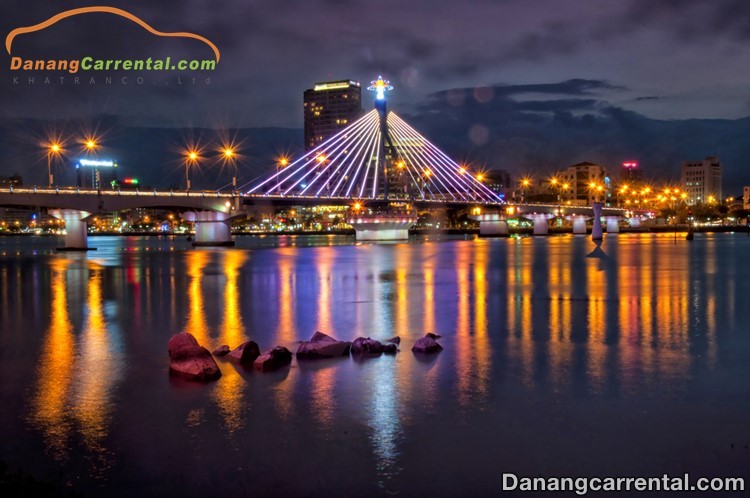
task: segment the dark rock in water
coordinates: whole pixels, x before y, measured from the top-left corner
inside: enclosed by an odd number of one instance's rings
[[[230,351],[230,349],[228,345],[221,345],[211,353],[215,356],[223,356],[227,355]]]
[[[396,345],[400,344],[401,340],[399,336],[395,336],[391,338],[386,340],[387,344],[388,343],[396,344]]]
[[[354,355],[379,355],[383,353],[383,344],[376,340],[369,338],[358,337],[351,345],[351,353]]]
[[[291,363],[292,358],[292,354],[286,347],[278,346],[260,355],[254,362],[253,365],[256,370],[263,371],[270,371],[278,369]]]
[[[396,344],[391,343],[383,345],[383,353],[386,354],[395,354],[398,352],[398,348]]]
[[[253,341],[247,341],[240,345],[228,354],[229,357],[239,360],[242,365],[251,366],[255,360],[260,356],[260,352],[258,344]]]
[[[339,341],[319,331],[313,335],[309,341],[301,342],[296,353],[299,358],[324,358],[348,355],[350,350],[351,342]]]
[[[205,348],[199,345],[196,339],[190,333],[181,333],[172,337],[168,344],[168,351],[170,359],[170,372],[181,377],[192,380],[203,381],[217,380],[221,376],[221,372],[210,352]]]
[[[424,334],[428,337],[432,338],[433,339],[437,339],[442,337],[438,334],[436,334],[428,332],[428,333]]]
[[[435,334],[428,333],[423,337],[417,340],[412,348],[412,351],[418,353],[435,353],[440,351],[444,348],[438,343],[437,343]]]

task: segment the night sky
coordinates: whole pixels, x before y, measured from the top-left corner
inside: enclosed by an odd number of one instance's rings
[[[748,4],[741,0],[691,1],[510,0],[504,1],[444,2],[429,0],[365,2],[326,0],[235,1],[112,1],[106,4],[125,9],[162,31],[192,31],[215,42],[222,58],[208,86],[197,72],[198,85],[175,85],[176,74],[148,76],[146,85],[78,85],[55,82],[48,86],[41,83],[43,74],[37,73],[35,85],[12,85],[7,52],[0,73],[3,150],[0,174],[6,174],[38,132],[28,119],[57,122],[39,127],[104,127],[113,134],[113,146],[128,128],[302,128],[302,92],[318,80],[352,78],[365,83],[381,74],[395,85],[389,105],[458,159],[520,172],[551,170],[583,159],[614,164],[634,158],[655,173],[676,177],[679,161],[718,153],[725,163],[725,181],[750,182],[744,173],[750,154],[746,141],[750,103],[747,91],[750,75]],[[13,43],[13,56],[50,58],[91,56],[212,58],[210,48],[195,40],[155,37],[129,21],[109,14],[89,14],[62,21],[44,31],[20,36]],[[0,21],[4,35],[16,27],[36,24],[63,10],[91,4],[73,1],[5,0]],[[251,135],[245,168],[263,168],[269,154],[292,135],[285,131],[262,145]],[[298,142],[286,145],[291,151],[301,146],[301,133]],[[78,73],[86,81],[91,73]],[[132,153],[118,150],[122,158]]]

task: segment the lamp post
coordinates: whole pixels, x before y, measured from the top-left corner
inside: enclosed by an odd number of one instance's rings
[[[51,171],[51,159],[53,154],[59,155],[62,149],[61,145],[56,142],[52,142],[54,143],[49,144],[47,152],[48,179],[48,185],[50,189],[54,182],[53,175]]]
[[[189,169],[191,164],[196,164],[200,158],[197,150],[193,149],[189,149],[185,155],[185,163],[186,185],[186,189],[189,193],[191,186],[189,175]]]
[[[223,160],[230,163],[233,167],[232,188],[233,192],[236,192],[237,168],[237,163],[235,159],[235,152],[233,148],[229,147],[224,147],[222,151]]]
[[[278,160],[277,162],[276,169],[277,177],[279,174],[280,170],[286,167],[289,163],[289,159],[285,156],[281,156]],[[277,191],[280,195],[281,189],[281,183],[277,178],[277,183],[278,189]]]
[[[523,203],[525,199],[525,193],[527,188],[531,186],[532,183],[530,178],[523,178],[521,181],[521,193],[522,191],[521,198],[521,202]]]

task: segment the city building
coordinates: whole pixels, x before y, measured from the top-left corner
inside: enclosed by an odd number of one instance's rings
[[[561,183],[566,183],[570,186],[569,190],[562,193],[562,199],[576,205],[590,205],[596,200],[600,202],[608,200],[611,192],[610,181],[603,166],[588,162],[581,162],[556,173],[556,177]]]
[[[514,189],[514,186],[511,174],[507,170],[501,169],[492,169],[483,173],[483,183],[489,188],[503,197],[507,197]]]
[[[746,210],[750,209],[750,186],[744,186],[743,191],[743,209],[747,209]]]
[[[77,186],[83,188],[110,189],[114,189],[118,188],[118,182],[117,171],[118,165],[116,161],[109,159],[79,159],[75,166]]]
[[[313,88],[304,91],[304,130],[305,150],[308,151],[314,148],[344,128],[363,114],[360,83],[352,80],[342,80],[316,83]]]
[[[627,161],[622,163],[622,167],[620,173],[620,183],[628,184],[629,183],[638,183],[642,182],[644,177],[643,170],[639,168],[638,162],[634,161]]]
[[[686,161],[681,164],[681,183],[688,196],[686,201],[690,204],[707,202],[712,198],[715,200],[722,200],[722,175],[721,164],[719,158],[714,156],[710,156],[701,161]]]
[[[23,185],[23,181],[21,176],[16,173],[13,176],[7,177],[0,176],[0,188],[19,187]]]

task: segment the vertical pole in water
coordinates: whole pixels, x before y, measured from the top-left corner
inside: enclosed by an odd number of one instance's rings
[[[601,221],[602,203],[594,202],[592,206],[593,212],[592,240],[603,240],[603,233]]]

